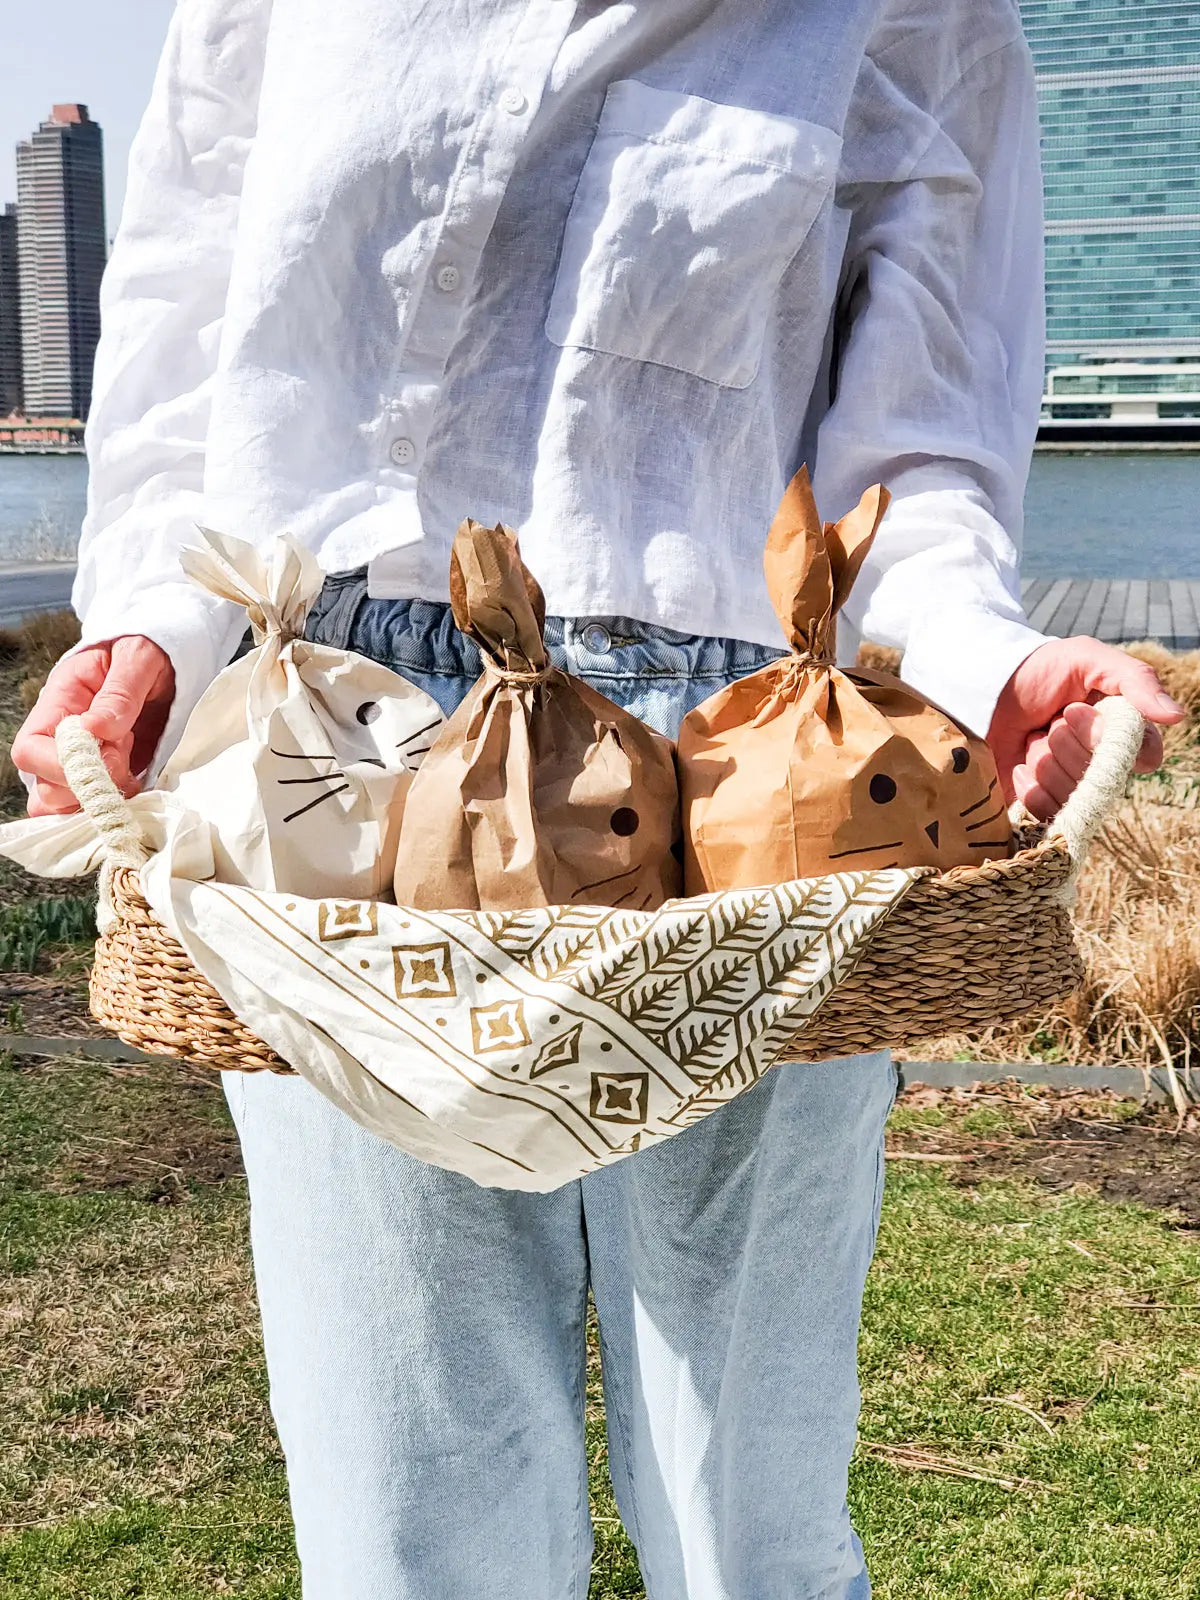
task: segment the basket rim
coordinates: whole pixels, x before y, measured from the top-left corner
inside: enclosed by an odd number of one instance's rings
[[[961,892],[1011,876],[1023,876],[1034,869],[1053,860],[1069,868],[1070,858],[1066,840],[1059,834],[1049,832],[1006,857],[993,858],[977,864],[968,863],[945,870],[924,869],[914,881],[905,900],[916,891]],[[114,899],[143,908],[153,917],[153,912],[141,890],[140,868],[121,864],[114,869],[112,879]],[[470,908],[440,908],[439,914],[453,915],[460,910],[465,915],[480,914]],[[667,904],[681,904],[703,896],[678,896]],[[758,885],[738,885],[738,889],[753,889]],[[394,905],[389,901],[370,901],[374,904]],[[348,896],[324,898],[356,898]]]

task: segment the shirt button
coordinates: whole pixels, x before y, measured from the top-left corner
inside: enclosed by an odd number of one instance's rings
[[[589,653],[596,655],[606,654],[611,648],[612,642],[611,637],[607,629],[598,624],[593,623],[586,626],[582,633],[582,643]]]
[[[504,90],[499,99],[499,104],[504,111],[514,116],[522,114],[527,108],[528,102],[526,96],[519,88],[513,86]]]
[[[398,467],[407,467],[414,462],[416,455],[416,449],[414,443],[409,438],[398,438],[391,444],[389,452],[391,461]]]
[[[452,293],[459,287],[461,276],[458,268],[452,264],[445,264],[438,269],[435,280],[438,289],[445,293]]]

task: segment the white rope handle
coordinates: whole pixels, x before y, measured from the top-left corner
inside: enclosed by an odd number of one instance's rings
[[[1093,840],[1111,810],[1124,796],[1144,739],[1146,723],[1140,712],[1128,701],[1118,696],[1099,701],[1097,707],[1101,720],[1100,739],[1082,779],[1048,829],[1048,835],[1063,837],[1073,865],[1069,888],[1073,889]]]
[[[106,770],[96,738],[87,730],[79,716],[69,716],[60,723],[55,733],[56,748],[67,783],[82,808],[95,825],[104,843],[106,867],[141,867],[148,855],[134,813]]]

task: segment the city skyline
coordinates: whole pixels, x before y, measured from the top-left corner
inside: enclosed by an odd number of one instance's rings
[[[94,119],[104,128],[106,152],[106,208],[109,233],[115,232],[123,200],[130,143],[150,96],[154,73],[175,0],[86,0],[60,0],[52,10],[16,9],[0,23],[0,206],[17,199],[14,148],[44,118],[51,104],[86,102]]]
[[[102,129],[82,103],[58,104],[17,149],[18,190],[17,221],[23,408],[29,416],[86,418],[90,406],[94,360],[100,332],[99,291],[107,256],[103,183],[104,161]]]
[[[19,410],[23,401],[23,374],[22,370],[17,227],[17,207],[11,202],[0,205],[0,418]]]
[[[18,203],[0,208],[0,414],[79,425],[90,410],[95,356],[100,336],[100,287],[109,252],[105,225],[103,132],[83,103],[57,103],[17,147]]]

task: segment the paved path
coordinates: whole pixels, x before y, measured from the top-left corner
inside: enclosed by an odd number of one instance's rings
[[[1114,643],[1151,637],[1174,649],[1200,649],[1200,580],[1033,579],[1023,582],[1024,602],[1033,626],[1051,635],[1091,634]],[[32,612],[67,607],[75,569],[73,563],[0,563],[0,625],[9,624]]]
[[[71,588],[76,566],[73,562],[28,562],[24,563],[0,563],[0,625],[9,625],[34,612],[59,609],[69,606]]]
[[[1048,634],[1063,637],[1075,634],[1089,634],[1110,642],[1125,642],[1149,638],[1179,650],[1200,648],[1200,580],[1034,579],[1023,582],[1023,601],[1033,626]]]

